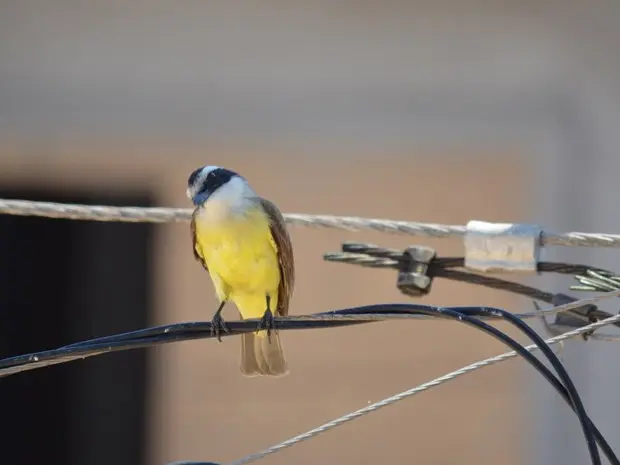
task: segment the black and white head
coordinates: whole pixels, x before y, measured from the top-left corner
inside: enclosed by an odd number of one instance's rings
[[[187,195],[196,207],[203,204],[208,200],[217,198],[222,201],[233,203],[241,202],[245,199],[257,196],[244,178],[238,174],[230,170],[215,166],[204,166],[192,172],[188,179]]]

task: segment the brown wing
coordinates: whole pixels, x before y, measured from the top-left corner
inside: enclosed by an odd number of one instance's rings
[[[271,234],[276,246],[281,276],[278,294],[278,306],[277,311],[279,315],[284,316],[288,315],[289,304],[294,288],[295,275],[293,250],[289,234],[286,228],[284,217],[276,206],[268,200],[260,199],[261,204],[263,208],[270,220],[270,224]]]
[[[196,228],[195,217],[199,209],[195,209],[193,213],[190,225],[193,252],[195,259],[201,263],[205,270],[209,271],[201,250],[199,245],[196,240]]]

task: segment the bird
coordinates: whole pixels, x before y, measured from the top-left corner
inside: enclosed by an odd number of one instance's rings
[[[250,186],[246,179],[234,171],[222,167],[207,165],[194,170],[188,178],[186,195],[194,205],[190,226],[194,257],[210,275],[220,305],[212,318],[212,331],[221,343],[221,331],[229,332],[221,315],[223,308],[229,300],[234,303],[243,319],[261,318],[256,331],[242,334],[240,371],[245,377],[264,376],[283,376],[289,371],[279,334],[275,329],[274,316],[288,316],[290,300],[294,289],[295,273],[293,249],[283,215],[275,204],[259,196]]]

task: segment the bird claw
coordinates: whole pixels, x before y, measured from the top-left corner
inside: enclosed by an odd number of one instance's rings
[[[215,336],[219,342],[222,342],[220,333],[223,329],[224,332],[230,332],[225,323],[223,319],[219,313],[216,313],[213,318],[211,324],[211,337]]]
[[[258,326],[258,330],[267,330],[267,337],[270,344],[271,342],[271,331],[276,329],[275,323],[275,319],[270,309],[267,309],[264,314],[260,321]]]

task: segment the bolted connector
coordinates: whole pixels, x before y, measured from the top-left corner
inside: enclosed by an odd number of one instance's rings
[[[591,323],[613,316],[606,312],[599,310],[598,307],[592,304],[586,304],[582,306],[568,311],[555,314],[555,319],[553,323],[548,323],[544,316],[539,316],[545,328],[550,334],[555,336],[574,329],[586,326]],[[553,295],[552,305],[557,307],[568,303],[575,302],[577,299],[561,293]],[[594,332],[594,330],[582,334],[582,339],[587,340]],[[536,308],[541,309],[536,303]]]
[[[407,248],[403,254],[409,258],[408,263],[406,268],[399,271],[397,281],[397,286],[400,291],[408,296],[419,297],[426,295],[430,292],[432,282],[432,278],[427,275],[429,266],[436,256],[436,252],[433,248],[417,246]]]
[[[465,251],[465,266],[470,269],[485,272],[536,272],[540,254],[540,246],[542,230],[539,226],[526,224],[498,223],[491,223],[479,221],[469,221],[464,239]]]

